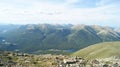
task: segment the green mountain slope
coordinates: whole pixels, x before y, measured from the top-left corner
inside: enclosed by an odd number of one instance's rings
[[[60,25],[42,24],[29,24],[27,25],[0,25],[0,48],[5,50],[9,50],[13,51],[17,49],[23,52],[27,52],[31,53],[33,52],[37,52],[41,50],[57,49],[60,50],[78,50],[86,47],[92,44],[94,44],[102,42],[116,41],[120,41],[120,33],[116,31],[112,28],[110,27],[106,27],[90,25],[70,25],[72,24],[64,25]]]
[[[109,57],[114,56],[120,57],[120,42],[103,42],[105,43],[100,43],[89,46],[76,52],[71,55],[74,56],[78,56],[89,59],[100,58],[105,58]]]

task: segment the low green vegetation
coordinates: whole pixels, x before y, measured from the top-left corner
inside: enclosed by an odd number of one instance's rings
[[[89,46],[76,52],[71,55],[74,56],[78,56],[88,59],[102,58],[112,57],[110,56],[115,56],[120,57],[120,51],[119,53],[120,49],[120,42],[102,42],[104,43],[100,43]]]

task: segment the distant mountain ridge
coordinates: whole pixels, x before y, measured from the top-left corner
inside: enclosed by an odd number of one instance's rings
[[[88,46],[92,44],[103,42],[110,41],[120,41],[120,32],[118,32],[119,29],[116,30],[116,29],[110,27],[106,27],[94,25],[74,25],[70,24],[66,25],[61,25],[41,24],[30,24],[26,25],[0,25],[0,48],[3,49],[8,50],[12,50],[12,51],[17,49],[23,52],[35,52],[41,50],[55,49],[64,50],[77,50]]]

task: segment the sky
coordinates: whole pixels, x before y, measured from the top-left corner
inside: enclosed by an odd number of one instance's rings
[[[0,0],[0,24],[38,24],[42,23],[55,24],[79,24],[96,25],[102,25],[109,26],[120,27],[120,0]]]

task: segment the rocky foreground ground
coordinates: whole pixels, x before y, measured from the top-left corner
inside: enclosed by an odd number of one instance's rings
[[[79,57],[73,57],[65,55],[54,55],[48,54],[40,55],[36,55],[21,53],[10,53],[12,52],[2,51],[4,52],[0,52],[0,67],[120,67],[120,58],[118,57],[113,57],[107,58],[101,59],[103,58],[99,59],[101,58],[97,59],[92,59],[90,60],[89,58],[89,60]]]

